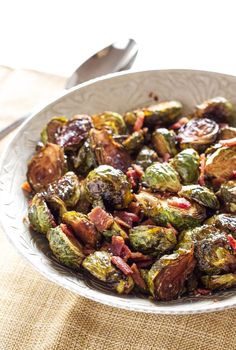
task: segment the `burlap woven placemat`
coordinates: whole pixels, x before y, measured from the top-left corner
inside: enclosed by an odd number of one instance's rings
[[[199,349],[205,350],[236,349],[236,334],[235,330],[236,318],[236,309],[216,313],[181,316],[170,316],[135,313],[105,306],[80,297],[50,282],[36,271],[20,256],[5,238],[4,233],[0,231],[0,350],[51,350],[96,349],[173,350],[182,350]],[[58,90],[63,86],[64,79],[39,73],[26,71],[15,72],[5,68],[0,68],[0,95],[4,88],[4,80],[8,90],[7,95],[5,90],[6,99],[0,98],[0,117],[4,106],[7,115],[7,104],[11,110],[8,115],[8,121],[17,117],[18,113],[18,106],[23,114],[43,97],[48,97]],[[21,81],[25,86],[26,94],[21,93],[21,100],[16,95],[16,85],[21,86]],[[10,76],[14,83],[12,87],[9,82]],[[44,90],[43,94],[39,94],[40,88]]]

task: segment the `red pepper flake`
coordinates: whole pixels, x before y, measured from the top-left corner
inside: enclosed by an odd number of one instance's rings
[[[220,140],[219,143],[223,146],[232,147],[236,145],[236,137],[233,138],[224,140]]]
[[[134,131],[140,131],[142,129],[145,117],[144,112],[142,111],[138,111],[137,114],[137,118],[134,125]]]
[[[170,129],[176,130],[180,129],[183,125],[187,124],[189,120],[187,117],[182,117],[182,118],[171,126]]]
[[[138,286],[142,289],[146,290],[146,285],[144,280],[143,279],[137,266],[134,262],[131,267],[131,269],[133,272],[132,277],[137,286]]]
[[[133,273],[133,272],[130,267],[121,257],[117,256],[112,256],[111,261],[114,265],[116,265],[118,269],[119,269],[126,275],[134,274]]]
[[[172,206],[184,209],[189,209],[191,207],[191,203],[187,200],[185,198],[173,197],[174,198],[167,199],[168,204]]]
[[[120,256],[121,254],[121,252],[125,243],[123,238],[120,236],[112,236],[111,251],[115,256]]]
[[[228,242],[232,249],[235,250],[236,250],[236,241],[230,233],[227,237]]]
[[[200,175],[198,181],[198,183],[202,186],[206,185],[205,184],[205,172],[206,158],[204,153],[200,155]]]
[[[26,192],[31,193],[32,191],[32,189],[28,181],[25,181],[21,186],[22,190],[24,190]]]

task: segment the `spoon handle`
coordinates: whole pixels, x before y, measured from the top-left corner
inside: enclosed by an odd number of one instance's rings
[[[19,126],[26,120],[29,115],[28,113],[27,115],[25,115],[19,119],[16,120],[6,127],[2,128],[0,131],[0,140],[1,140],[11,132],[17,128]]]

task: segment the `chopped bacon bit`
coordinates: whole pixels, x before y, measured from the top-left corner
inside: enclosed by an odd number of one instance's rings
[[[171,157],[172,156],[168,153],[165,153],[163,157],[163,162],[168,162]]]
[[[133,272],[130,267],[121,257],[117,256],[112,256],[111,261],[113,264],[117,266],[117,268],[118,268],[126,275],[134,274],[133,273]]]
[[[122,257],[124,261],[126,261],[130,258],[131,254],[131,251],[127,245],[124,245],[121,252],[120,256]]]
[[[204,153],[200,155],[200,175],[198,181],[198,183],[202,186],[206,185],[205,184],[205,177],[204,179],[205,174],[205,170],[206,158]]]
[[[141,210],[141,208],[139,204],[137,203],[139,202],[131,202],[128,207],[128,210],[132,213],[133,213],[138,216],[140,216]]]
[[[65,234],[66,236],[70,238],[71,236],[71,238],[75,238],[75,237],[71,229],[70,230],[66,224],[60,224],[60,226],[62,230]]]
[[[120,256],[121,254],[121,252],[125,243],[123,238],[120,236],[112,236],[111,251],[115,256]]]
[[[149,219],[146,220],[142,222],[142,225],[156,225],[156,224],[153,220],[149,218]]]
[[[86,246],[84,247],[83,248],[83,252],[85,256],[86,254],[86,256],[91,254],[95,252],[95,249],[90,246]]]
[[[148,261],[154,259],[150,256],[142,254],[144,253],[138,252],[131,252],[130,256],[130,260],[131,259],[135,261]]]
[[[230,233],[227,237],[228,242],[232,249],[235,250],[236,250],[236,241]]]
[[[88,215],[88,216],[91,221],[96,227],[99,232],[102,232],[106,230],[112,225],[114,221],[113,217],[109,214],[103,209],[99,207],[95,207]]]
[[[167,200],[167,201],[170,206],[172,206],[184,209],[189,209],[191,207],[191,203],[187,200],[184,198],[174,197]]]
[[[235,169],[232,173],[231,178],[232,179],[236,179],[236,171]]]
[[[129,229],[133,227],[131,226],[117,216],[115,216],[114,219],[115,222],[121,226],[124,226],[122,227]]]
[[[170,129],[174,129],[175,130],[179,129],[184,125],[188,123],[189,119],[186,117],[182,117],[182,118],[171,126]]]
[[[144,172],[141,166],[136,164],[132,164],[132,166],[136,172],[137,176],[139,176],[140,179],[144,174]]]
[[[199,288],[195,290],[194,293],[196,295],[200,295],[198,294],[203,295],[207,295],[211,294],[211,290],[202,288]]]
[[[25,181],[21,186],[22,190],[27,191],[25,192],[31,193],[32,191],[32,189],[28,181]]]
[[[134,131],[140,131],[142,129],[145,117],[144,112],[142,111],[138,111],[137,114],[137,118],[134,125]]]
[[[124,211],[116,211],[115,210],[114,215],[119,218],[126,223],[131,227],[132,227],[133,223],[138,222],[139,222],[140,219],[136,214]]]
[[[138,178],[137,174],[135,170],[131,168],[130,167],[126,173],[126,175],[128,179],[129,180],[131,185],[133,189],[136,188],[138,180]]]
[[[236,145],[236,137],[234,137],[234,138],[222,140],[219,141],[219,143],[223,146],[231,147]]]
[[[143,279],[137,266],[134,262],[131,267],[132,272],[133,270],[132,278],[133,278],[135,283],[141,288],[145,290],[146,289],[146,285],[144,280]]]

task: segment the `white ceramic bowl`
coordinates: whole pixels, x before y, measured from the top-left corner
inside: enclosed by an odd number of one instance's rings
[[[157,94],[160,100],[174,99],[179,100],[183,103],[185,112],[191,111],[195,105],[210,97],[223,96],[227,98],[236,105],[236,77],[208,72],[184,70],[164,70],[162,71],[149,71],[120,74],[115,74],[83,84],[71,90],[31,116],[19,130],[3,154],[0,171],[1,222],[6,234],[18,251],[33,264],[35,268],[50,280],[84,297],[115,307],[131,310],[151,313],[182,314],[215,311],[232,307],[236,305],[236,291],[231,290],[217,293],[216,295],[197,298],[185,298],[165,303],[161,302],[155,303],[146,298],[142,298],[131,296],[119,296],[102,291],[82,280],[73,272],[57,263],[50,252],[46,240],[43,235],[30,232],[27,226],[22,222],[27,210],[27,203],[20,186],[25,179],[27,162],[34,151],[36,143],[39,139],[41,129],[53,115],[65,115],[69,117],[79,113],[85,113],[89,114],[106,110],[122,112],[153,103],[153,101],[149,96],[150,92]]]

